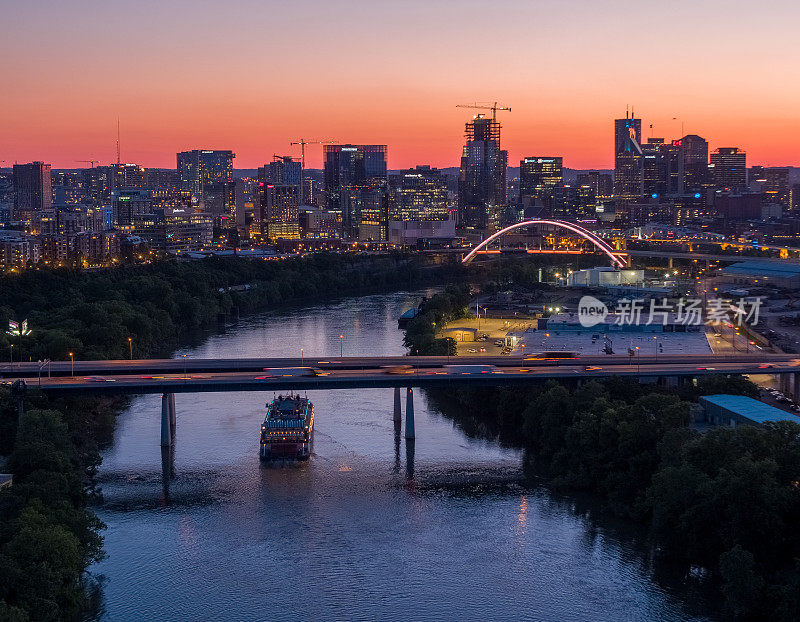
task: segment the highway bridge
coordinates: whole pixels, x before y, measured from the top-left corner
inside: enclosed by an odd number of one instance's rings
[[[259,372],[267,368],[308,366],[325,370],[377,369],[390,366],[407,365],[419,370],[451,364],[481,364],[502,367],[520,366],[523,359],[516,355],[462,357],[432,356],[399,356],[338,357],[326,358],[322,357],[205,359],[182,357],[170,359],[154,359],[69,361],[0,363],[0,378],[26,378],[101,375],[124,375],[174,373],[214,373]],[[797,355],[756,352],[722,356],[705,354],[695,355],[640,355],[635,359],[642,367],[653,364],[687,363],[699,366],[712,366],[718,363],[786,364],[799,359]],[[629,365],[632,359],[625,355],[600,355],[555,361],[562,366],[571,361],[576,364],[607,366]],[[547,364],[548,360],[534,360],[530,354],[524,358],[527,366]]]
[[[276,391],[408,387],[440,387],[458,384],[481,385],[527,384],[534,380],[559,379],[581,380],[614,376],[627,376],[641,378],[693,378],[714,374],[800,374],[800,369],[789,362],[767,363],[762,361],[736,362],[679,362],[640,363],[626,358],[626,362],[603,366],[568,360],[523,366],[519,358],[514,365],[500,367],[478,362],[411,368],[393,371],[384,367],[373,368],[325,369],[302,375],[283,367],[254,371],[195,372],[160,372],[143,374],[118,374],[39,377],[26,379],[26,385],[62,395],[75,394],[142,394],[249,391]]]
[[[49,373],[38,363],[9,364],[0,369],[4,384],[12,384],[20,400],[29,387],[60,396],[83,394],[162,394],[162,446],[171,447],[175,433],[175,393],[253,391],[282,392],[294,391],[367,388],[393,388],[395,392],[394,419],[400,425],[400,388],[406,388],[406,438],[414,439],[413,387],[436,388],[464,385],[483,386],[527,385],[532,382],[553,379],[577,383],[590,379],[616,376],[631,377],[672,384],[714,374],[766,374],[780,376],[784,392],[794,396],[800,393],[800,368],[794,355],[757,353],[728,356],[698,355],[624,356],[616,355],[568,358],[514,357],[357,357],[318,359],[274,358],[252,359],[171,359],[114,361],[52,362]]]

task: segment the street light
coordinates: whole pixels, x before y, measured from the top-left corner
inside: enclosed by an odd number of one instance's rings
[[[184,366],[183,364],[184,374],[184,379],[186,379],[187,373],[186,359],[188,355],[186,354],[182,354]]]
[[[340,337],[340,358],[343,358],[343,334],[340,334],[339,339]]]
[[[129,347],[130,360],[132,360],[132,338],[130,337],[128,337]]]
[[[71,361],[71,376],[74,377],[74,356],[72,352],[69,353],[69,354]]]
[[[12,343],[10,343],[10,363],[12,370],[13,368],[13,350],[14,344]]]
[[[300,348],[301,360],[301,367],[303,366],[304,362],[304,349],[302,348]]]

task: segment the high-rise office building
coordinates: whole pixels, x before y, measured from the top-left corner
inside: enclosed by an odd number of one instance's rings
[[[288,157],[275,157],[273,161],[258,169],[257,182],[257,201],[259,209],[256,215],[257,227],[251,227],[251,231],[257,230],[260,239],[299,239],[299,219],[301,164]]]
[[[120,225],[132,225],[135,217],[142,214],[147,214],[152,212],[152,199],[150,191],[139,189],[120,189],[114,191],[113,210],[114,222]]]
[[[594,171],[589,171],[585,173],[578,174],[577,179],[577,185],[582,187],[585,186],[592,188],[595,196],[598,200],[603,199],[611,199],[613,196],[613,180],[611,175]]]
[[[665,185],[664,194],[671,196],[680,195],[684,193],[685,187],[685,159],[682,147],[676,140],[663,145],[661,149],[662,158],[664,163]]]
[[[666,166],[663,152],[664,142],[664,138],[648,138],[646,143],[641,145],[642,151],[642,169],[643,185],[642,196],[648,196],[654,198],[659,197],[666,193]]]
[[[761,192],[764,203],[770,203],[779,205],[788,210],[791,206],[792,189],[790,183],[789,169],[785,167],[769,167],[755,166],[750,169],[749,178],[749,186],[751,191]]]
[[[742,150],[736,147],[721,147],[710,154],[710,168],[714,186],[718,189],[741,190],[746,188],[747,182],[746,153]]]
[[[659,199],[668,195],[678,195],[683,193],[684,185],[684,156],[679,140],[667,144],[663,138],[649,138],[646,143],[642,145],[642,160],[643,194],[644,198]]]
[[[160,169],[150,168],[145,170],[146,176],[146,187],[150,189],[175,190],[180,188],[180,180],[176,170]]]
[[[341,224],[343,237],[351,239],[382,241],[387,240],[388,211],[387,145],[377,145],[325,144],[323,148],[324,170],[324,187],[326,211],[333,213]]]
[[[250,177],[239,178],[235,180],[236,220],[236,226],[241,236],[247,238],[252,228],[252,223],[258,218],[260,210],[258,206],[259,188],[257,179]]]
[[[449,201],[446,176],[438,169],[427,166],[418,166],[415,168],[401,171],[389,177],[390,192],[389,217],[390,221],[440,220],[445,220],[449,218]]]
[[[540,199],[544,202],[547,198],[551,197],[555,188],[563,185],[563,157],[526,157],[520,161],[520,201]]]
[[[86,189],[82,172],[78,171],[51,171],[51,179],[52,201],[54,205],[62,205],[83,203],[86,198]]]
[[[192,150],[183,152],[177,153],[177,166],[181,189],[191,190],[205,212],[212,214],[218,224],[225,224],[226,219],[233,217],[235,210],[235,187],[233,175],[233,161],[235,154],[228,150]]]
[[[301,161],[295,161],[291,156],[274,156],[273,161],[264,165],[263,181],[272,184],[297,186],[299,189],[301,181]]]
[[[501,149],[501,124],[497,121],[478,114],[465,127],[466,142],[462,151],[458,189],[458,204],[460,227],[482,231],[493,231],[497,229],[506,204],[507,152]]]
[[[148,187],[147,178],[147,173],[145,168],[136,164],[112,164],[106,167],[109,175],[109,183],[112,190],[131,189],[142,189]]]
[[[299,185],[263,183],[259,180],[260,210],[259,216],[261,238],[273,240],[284,239],[299,239]]]
[[[682,149],[683,155],[684,179],[684,188],[686,191],[697,190],[708,186],[709,182],[708,153],[708,142],[700,136],[694,135],[686,135],[678,141],[673,141],[673,145],[677,144]]]
[[[14,211],[13,219],[29,223],[34,212],[49,209],[52,204],[51,169],[51,165],[36,161],[28,164],[14,164],[13,169]]]
[[[87,203],[95,205],[110,205],[112,201],[111,191],[112,193],[111,179],[113,175],[109,167],[103,166],[96,167],[82,170],[83,180],[86,195],[85,200]]]
[[[626,204],[633,201],[639,201],[644,192],[643,150],[641,144],[641,120],[626,113],[626,117],[622,119],[616,119],[614,123],[614,154],[615,158],[614,197],[617,213],[624,217]]]

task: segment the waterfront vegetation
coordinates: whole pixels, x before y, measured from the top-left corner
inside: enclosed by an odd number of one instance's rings
[[[28,319],[33,332],[19,342],[0,332],[0,351],[9,356],[13,344],[14,360],[69,359],[117,359],[135,357],[165,356],[197,332],[216,326],[220,316],[251,312],[302,301],[316,302],[343,296],[415,287],[449,278],[460,279],[464,270],[458,263],[429,267],[404,255],[361,255],[319,254],[285,261],[255,261],[238,258],[215,258],[194,262],[165,261],[143,266],[128,266],[107,270],[77,271],[69,269],[37,270],[0,277],[0,327],[8,326],[8,319]],[[102,556],[102,525],[88,505],[94,494],[93,476],[100,463],[99,447],[110,440],[123,400],[91,399],[50,400],[33,392],[27,398],[27,412],[18,420],[17,402],[8,387],[0,387],[0,455],[7,456],[3,470],[15,475],[12,487],[0,491],[0,621],[77,619],[87,602],[85,570]]]
[[[513,388],[465,389],[429,392],[432,402],[470,434],[498,438],[504,443],[526,447],[530,471],[557,488],[596,493],[614,513],[648,524],[658,554],[689,569],[703,567],[720,587],[729,614],[739,619],[800,620],[800,479],[800,424],[780,423],[761,427],[713,428],[701,434],[689,426],[693,404],[700,395],[727,393],[757,396],[758,388],[742,378],[709,377],[696,384],[670,390],[621,378],[588,382],[573,390],[553,382],[526,389]]]
[[[443,292],[437,293],[422,302],[418,315],[408,323],[404,337],[404,345],[409,351],[409,355],[434,355],[447,356],[456,354],[456,341],[449,337],[437,338],[436,333],[450,321],[464,317],[467,313],[467,308],[470,298],[470,288],[468,284],[448,286]]]
[[[129,337],[135,359],[168,354],[194,332],[215,326],[220,315],[252,312],[288,303],[327,300],[335,297],[421,286],[449,275],[456,277],[464,270],[457,264],[423,268],[421,261],[401,254],[385,255],[355,255],[330,253],[280,261],[260,261],[229,257],[190,262],[164,261],[148,265],[90,271],[56,270],[38,270],[0,277],[0,326],[8,326],[8,319],[28,319],[33,332],[19,342],[0,332],[0,351],[5,357],[26,360],[67,360],[71,352],[76,359],[129,358]]]
[[[48,621],[78,619],[88,602],[84,570],[103,556],[101,532],[103,525],[89,507],[94,492],[92,478],[100,462],[97,440],[110,433],[119,403],[110,399],[92,400],[50,401],[40,394],[29,395],[28,408],[16,427],[18,409],[8,387],[1,387],[0,392],[1,450],[7,457],[4,468],[14,475],[13,485],[0,492],[0,620],[18,622],[26,620]]]

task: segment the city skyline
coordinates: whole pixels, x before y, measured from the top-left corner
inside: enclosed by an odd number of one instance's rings
[[[506,0],[490,7],[469,1],[452,8],[408,1],[399,12],[393,5],[307,2],[290,5],[239,1],[224,10],[178,2],[167,7],[145,2],[135,15],[114,3],[27,4],[6,15],[8,28],[0,49],[15,60],[2,70],[6,81],[16,87],[3,92],[2,166],[42,159],[57,168],[79,168],[82,160],[116,161],[116,118],[121,122],[122,160],[152,167],[174,168],[174,153],[198,148],[229,149],[237,153],[236,168],[257,168],[277,154],[300,156],[299,148],[288,145],[301,137],[357,144],[388,144],[390,169],[401,169],[424,163],[440,167],[458,167],[465,123],[473,115],[455,105],[497,99],[513,110],[499,114],[510,165],[539,154],[564,156],[564,167],[580,169],[612,168],[614,156],[607,137],[629,104],[643,120],[642,135],[674,139],[690,133],[705,137],[713,148],[737,146],[747,151],[749,163],[780,167],[800,162],[795,145],[800,134],[800,121],[791,114],[800,102],[800,91],[788,78],[799,53],[792,45],[792,25],[800,10],[788,2],[776,2],[762,12],[721,2],[675,3],[666,8],[610,2],[601,6],[579,1],[550,6]],[[321,169],[322,149],[308,148],[307,166]],[[498,18],[491,32],[476,13],[491,10]]]

